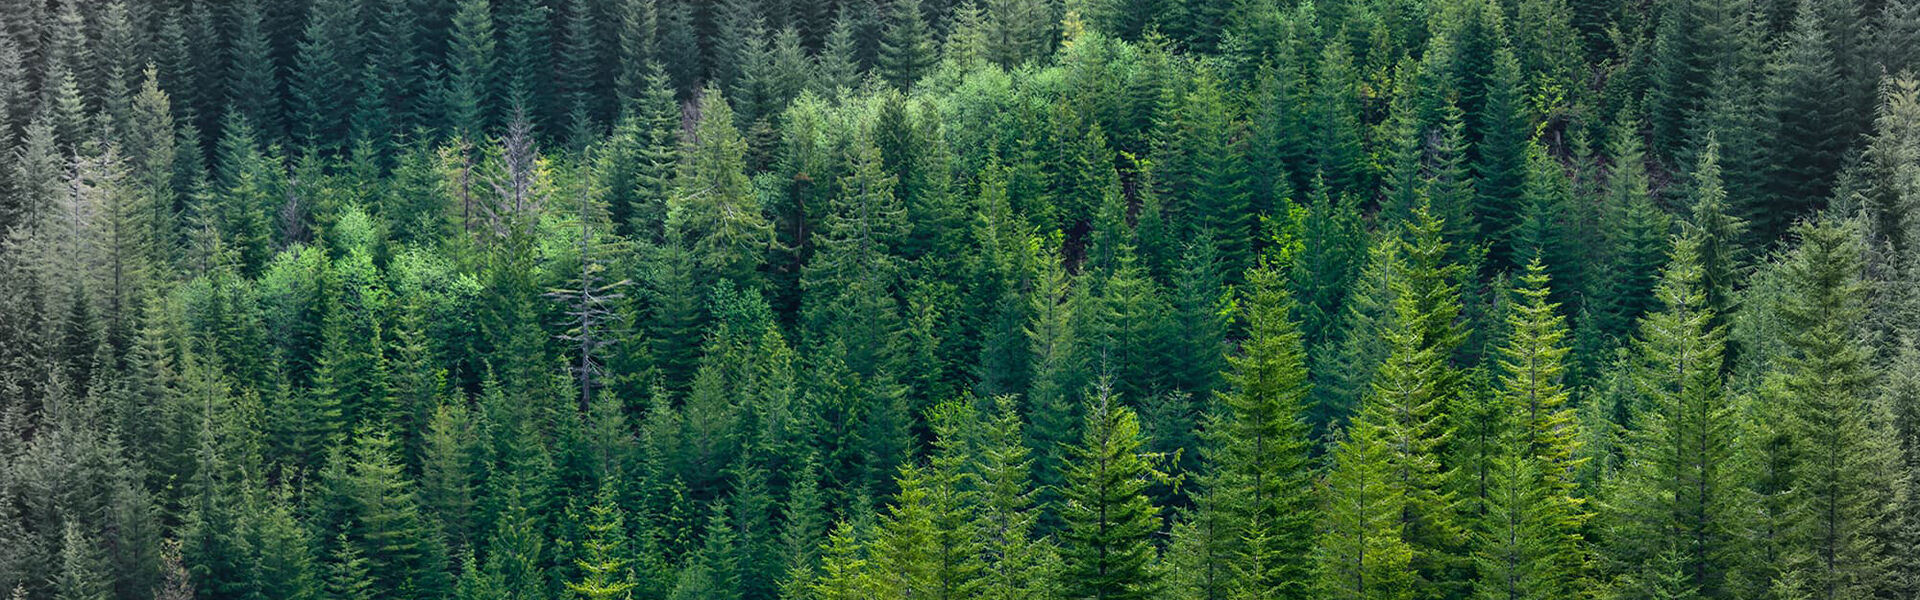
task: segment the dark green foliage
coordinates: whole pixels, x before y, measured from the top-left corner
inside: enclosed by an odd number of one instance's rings
[[[24,600],[417,600],[652,600],[1514,598],[1894,599],[1920,589],[1915,333],[1920,111],[1912,79],[1920,5],[1910,0],[1492,0],[1275,3],[1221,0],[0,0],[0,593]]]
[[[1236,116],[1219,83],[1210,77],[1203,76],[1184,100],[1168,125],[1155,179],[1162,184],[1168,220],[1177,224],[1183,236],[1210,235],[1215,239],[1224,263],[1231,274],[1239,272],[1251,263],[1256,222],[1250,209],[1243,123]]]
[[[1802,3],[1788,34],[1768,64],[1766,81],[1766,107],[1775,126],[1766,140],[1767,182],[1760,196],[1752,199],[1744,217],[1752,224],[1751,233],[1760,240],[1773,240],[1785,235],[1795,220],[1825,205],[1852,131],[1848,126],[1847,105],[1841,101],[1844,84],[1832,76],[1839,60],[1821,16],[1812,3]]]
[[[1154,506],[1143,492],[1153,480],[1167,476],[1156,469],[1160,456],[1143,453],[1144,439],[1133,411],[1119,404],[1112,391],[1102,382],[1088,401],[1082,441],[1073,450],[1060,509],[1065,526],[1061,533],[1062,583],[1070,597],[1109,599],[1152,598],[1161,592],[1160,576],[1154,566],[1157,556],[1149,538],[1161,525]]]
[[[880,40],[878,68],[888,82],[902,89],[907,89],[930,70],[937,58],[934,33],[926,23],[920,0],[901,0],[889,4],[888,23]]]

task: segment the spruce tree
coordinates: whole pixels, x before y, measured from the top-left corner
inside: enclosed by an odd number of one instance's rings
[[[1834,179],[1850,143],[1849,117],[1836,71],[1840,67],[1827,26],[1813,1],[1801,2],[1789,32],[1768,65],[1765,85],[1766,108],[1774,126],[1764,146],[1768,166],[1762,198],[1752,198],[1745,215],[1757,240],[1773,241],[1788,233],[1795,220],[1824,206],[1833,188]]]
[[[1890,468],[1893,448],[1881,409],[1866,396],[1877,378],[1871,347],[1863,343],[1859,328],[1866,312],[1863,252],[1856,223],[1827,221],[1796,226],[1799,245],[1781,266],[1790,293],[1778,307],[1785,333],[1785,354],[1768,379],[1781,390],[1783,426],[1795,454],[1790,470],[1792,512],[1787,515],[1788,554],[1784,558],[1782,576],[1796,591],[1822,598],[1864,598],[1873,595],[1887,573],[1881,529],[1896,482]]]
[[[1608,544],[1602,549],[1603,566],[1618,575],[1614,586],[1633,597],[1659,598],[1668,586],[1670,573],[1679,573],[1686,587],[1706,598],[1728,598],[1736,593],[1737,572],[1744,568],[1742,532],[1747,525],[1746,472],[1736,449],[1742,429],[1736,409],[1722,386],[1725,334],[1708,299],[1701,257],[1702,235],[1690,233],[1677,237],[1655,293],[1662,309],[1642,319],[1637,344],[1639,363],[1635,369],[1637,386],[1649,401],[1646,410],[1636,414],[1625,470],[1609,484],[1600,513]]]
[[[492,95],[497,93],[495,30],[490,0],[458,0],[457,8],[452,17],[449,44],[446,60],[447,78],[443,92],[446,122],[442,125],[448,135],[478,139],[492,127],[495,108]]]
[[[1058,592],[1056,576],[1059,558],[1052,542],[1033,535],[1040,514],[1032,478],[1033,460],[1022,433],[1021,420],[1014,397],[1002,395],[992,398],[990,411],[967,425],[967,437],[973,440],[975,454],[964,465],[965,485],[976,491],[975,521],[971,534],[981,541],[984,566],[980,574],[980,595],[991,600],[1050,599]]]
[[[1060,509],[1065,526],[1060,535],[1063,566],[1061,581],[1069,597],[1119,600],[1157,597],[1161,589],[1156,552],[1151,539],[1162,523],[1151,500],[1144,494],[1148,485],[1168,476],[1156,469],[1160,456],[1143,453],[1145,442],[1135,412],[1121,405],[1109,386],[1102,382],[1089,399],[1082,443],[1073,449]]]
[[[243,0],[232,7],[232,26],[228,46],[225,102],[227,110],[260,130],[268,141],[279,139],[281,116],[279,77],[268,36],[264,30],[261,0]],[[236,121],[230,116],[225,125],[229,126]],[[229,135],[222,126],[222,136]]]
[[[1440,457],[1451,426],[1444,410],[1455,402],[1465,383],[1463,374],[1452,367],[1451,356],[1467,334],[1457,323],[1459,266],[1446,263],[1447,245],[1441,237],[1443,224],[1420,205],[1406,233],[1410,241],[1402,242],[1407,262],[1401,276],[1389,282],[1394,291],[1391,321],[1382,334],[1388,349],[1351,424],[1350,441],[1343,443],[1342,452],[1359,454],[1342,460],[1354,461],[1355,477],[1372,468],[1360,464],[1376,462],[1371,453],[1385,452],[1388,487],[1401,504],[1401,540],[1413,553],[1410,559],[1417,581],[1435,591],[1457,587],[1452,564],[1463,535],[1453,516],[1452,498],[1443,485],[1445,476]],[[1370,494],[1375,482],[1353,480],[1346,483],[1351,493]],[[1371,444],[1386,444],[1384,449],[1371,448]]]
[[[1170,220],[1183,224],[1188,236],[1204,231],[1214,237],[1229,273],[1238,273],[1251,264],[1256,222],[1250,209],[1244,141],[1244,126],[1234,114],[1219,83],[1210,76],[1202,75],[1169,124],[1168,138],[1155,161],[1161,165],[1155,175],[1162,185]]]
[[[348,129],[348,117],[357,95],[350,83],[361,75],[360,37],[362,21],[357,4],[340,0],[325,0],[311,5],[291,80],[291,107],[295,115],[292,125],[294,136],[306,149],[325,153],[345,143]]]
[[[880,40],[878,68],[883,77],[891,84],[903,90],[909,89],[914,82],[928,73],[938,60],[936,41],[933,31],[926,22],[920,0],[901,0],[889,4],[889,21]]]
[[[1329,43],[1321,55],[1311,104],[1315,156],[1313,167],[1325,181],[1332,194],[1366,194],[1374,187],[1374,166],[1362,143],[1364,134],[1360,120],[1362,116],[1358,77],[1351,52],[1343,42]]]
[[[1485,85],[1484,103],[1476,117],[1480,139],[1472,146],[1477,156],[1472,165],[1476,195],[1474,202],[1474,221],[1481,227],[1489,243],[1487,267],[1497,272],[1520,266],[1524,262],[1525,252],[1516,249],[1513,232],[1520,224],[1526,205],[1520,202],[1528,176],[1530,127],[1524,112],[1521,72],[1517,61],[1509,50],[1502,48],[1495,51],[1493,70]]]
[[[1494,397],[1498,409],[1493,418],[1510,420],[1500,440],[1477,529],[1476,560],[1481,575],[1476,592],[1483,597],[1564,597],[1583,587],[1587,551],[1581,533],[1587,518],[1584,499],[1576,495],[1577,445],[1581,435],[1561,380],[1564,370],[1566,326],[1550,299],[1549,276],[1536,258],[1521,276],[1506,318],[1510,331],[1498,354],[1499,384]]]
[[[742,288],[757,288],[758,272],[772,241],[772,226],[760,209],[745,170],[746,144],[735,125],[731,108],[718,89],[709,87],[700,94],[700,117],[690,141],[682,150],[684,157],[675,180],[676,188],[668,199],[666,228],[673,243],[687,244],[704,276],[727,278]]]
[[[1403,518],[1409,507],[1408,491],[1398,483],[1393,445],[1400,432],[1387,420],[1372,418],[1364,411],[1331,452],[1330,470],[1318,486],[1321,516],[1314,551],[1317,578],[1315,590],[1319,597],[1344,600],[1376,599],[1397,600],[1415,599],[1418,576],[1411,566],[1416,550],[1407,540],[1408,527]]]
[[[1247,333],[1238,355],[1229,358],[1228,389],[1219,394],[1225,413],[1217,430],[1218,455],[1211,458],[1215,486],[1232,491],[1227,509],[1235,526],[1224,533],[1235,536],[1242,545],[1232,563],[1236,597],[1303,598],[1312,596],[1311,544],[1317,515],[1312,500],[1312,468],[1309,461],[1309,428],[1304,416],[1309,387],[1301,332],[1291,316],[1294,303],[1286,290],[1285,274],[1276,264],[1267,264],[1251,272],[1238,309]]]
[[[638,585],[635,581],[632,564],[633,560],[627,548],[628,533],[625,526],[624,510],[617,504],[613,485],[603,482],[594,502],[585,516],[589,522],[584,524],[587,538],[578,542],[582,554],[576,560],[576,566],[582,574],[579,580],[566,582],[567,589],[583,600],[627,600]]]

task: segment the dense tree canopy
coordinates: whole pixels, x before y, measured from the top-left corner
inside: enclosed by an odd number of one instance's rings
[[[1920,5],[1920,1],[1584,0],[0,0],[0,593],[23,600],[697,600],[1894,599],[1920,596]]]

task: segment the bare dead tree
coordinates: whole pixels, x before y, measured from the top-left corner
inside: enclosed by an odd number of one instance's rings
[[[530,123],[523,113],[516,112],[516,116],[501,139],[500,171],[491,175],[489,183],[495,194],[495,202],[480,205],[493,234],[499,239],[507,239],[537,214],[544,202],[544,193],[537,186],[538,153]]]
[[[299,193],[300,181],[297,173],[289,176],[285,191],[285,199],[278,213],[283,238],[279,249],[284,250],[294,244],[308,241],[308,232],[305,220],[306,211],[303,200]]]
[[[578,190],[578,236],[579,269],[574,289],[552,289],[545,295],[567,304],[566,314],[573,320],[573,328],[555,337],[577,344],[578,359],[573,369],[580,390],[579,409],[584,412],[590,409],[596,378],[602,374],[601,361],[597,358],[600,351],[620,338],[619,333],[625,324],[626,316],[615,309],[616,302],[626,296],[619,290],[632,283],[628,279],[606,282],[607,256],[615,254],[615,249],[595,236],[594,228],[599,216],[592,187],[592,177],[580,177],[582,182]]]

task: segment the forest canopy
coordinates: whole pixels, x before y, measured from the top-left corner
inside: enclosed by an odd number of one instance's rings
[[[18,600],[1735,600],[1872,600],[1920,597],[1920,58],[1920,0],[0,0],[0,593]]]

